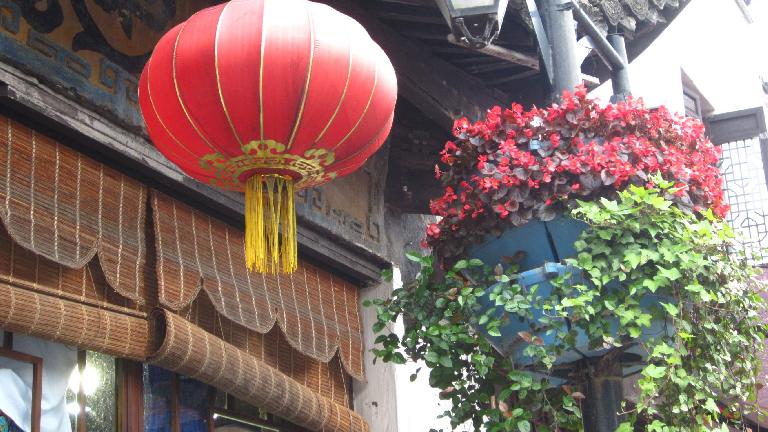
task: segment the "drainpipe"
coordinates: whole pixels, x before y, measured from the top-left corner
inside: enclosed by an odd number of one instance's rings
[[[629,94],[629,77],[627,69],[627,59],[623,36],[619,34],[610,35],[608,41],[599,33],[594,25],[574,0],[540,0],[546,21],[545,31],[551,50],[551,58],[553,99],[557,99],[564,90],[572,91],[581,80],[581,70],[576,55],[577,46],[575,13],[588,34],[594,33],[593,39],[598,40],[598,47],[611,62],[611,75],[613,82],[614,98],[625,99]],[[585,432],[614,432],[621,420],[619,414],[623,397],[623,385],[622,366],[619,360],[622,352],[612,352],[600,358],[595,359],[587,358],[577,363],[576,368],[583,378],[585,398],[582,405]]]
[[[575,23],[570,5],[570,0],[542,0],[542,8],[546,16],[547,34],[551,47],[553,78],[553,95],[556,100],[564,90],[573,91],[575,87],[580,81],[580,66],[576,58],[577,45]]]
[[[622,366],[617,356],[608,354],[598,359],[590,359],[583,362],[582,370],[586,382],[585,397],[582,406],[583,423],[585,432],[615,432],[622,419],[618,414],[621,410],[621,402],[623,398],[623,385]]]
[[[626,101],[627,97],[631,95],[631,91],[628,67],[628,61],[624,37],[621,33],[615,32],[608,35],[607,39],[611,46],[622,60],[623,66],[619,68],[612,68],[611,75],[613,94],[610,102],[615,103],[619,101]]]

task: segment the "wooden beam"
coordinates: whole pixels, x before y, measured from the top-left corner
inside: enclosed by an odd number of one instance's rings
[[[433,5],[432,0],[381,0],[386,3],[391,3],[405,5],[416,6],[429,7]]]
[[[416,23],[439,24],[447,25],[441,16],[434,16],[416,15],[393,12],[385,11],[377,11],[373,13],[379,18],[386,20],[391,20]]]
[[[491,56],[495,57],[514,64],[523,66],[539,71],[539,64],[538,57],[493,44],[490,44],[482,48],[475,49],[475,51]],[[462,46],[463,44],[457,41],[453,34],[447,36],[447,40],[451,43],[458,46]]]
[[[504,84],[526,78],[533,76],[538,74],[538,71],[534,70],[530,70],[502,77],[488,81],[489,84],[494,85],[499,85]]]
[[[406,28],[398,32],[399,34],[408,38],[413,38],[426,40],[433,41],[447,41],[447,37],[449,30],[448,28],[444,29],[441,31],[433,31],[422,29]]]
[[[399,94],[413,104],[429,118],[446,130],[452,127],[453,121],[457,116],[466,116],[473,120],[480,118],[490,106],[501,104],[506,104],[509,99],[507,95],[489,88],[478,78],[435,56],[422,45],[399,34],[361,8],[356,2],[349,0],[332,0],[328,3],[333,7],[354,18],[363,25],[371,36],[386,52],[393,64],[398,76]]]
[[[514,63],[502,61],[497,63],[484,64],[468,66],[465,70],[470,73],[475,74],[515,68],[519,68],[521,66]]]
[[[450,63],[458,65],[475,65],[492,63],[496,63],[500,60],[494,57],[483,55],[479,56],[463,57],[453,59],[452,57],[449,61]]]

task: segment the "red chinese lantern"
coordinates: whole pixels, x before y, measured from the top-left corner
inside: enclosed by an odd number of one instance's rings
[[[235,0],[197,12],[162,37],[141,74],[139,104],[152,141],[165,156],[197,180],[230,190],[246,192],[246,265],[252,270],[269,273],[294,271],[297,265],[296,228],[293,195],[295,189],[315,186],[355,171],[382,145],[391,128],[397,91],[394,70],[386,55],[357,22],[326,5],[300,0]]]

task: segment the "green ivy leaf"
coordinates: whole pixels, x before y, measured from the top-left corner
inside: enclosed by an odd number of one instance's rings
[[[659,379],[665,376],[667,368],[662,366],[657,366],[653,364],[649,364],[643,369],[642,374],[652,378]]]
[[[421,262],[423,257],[422,255],[416,252],[407,252],[406,254],[406,258],[411,261],[417,262]]]
[[[531,425],[529,421],[525,420],[522,420],[517,423],[518,431],[521,432],[530,432],[531,430]]]
[[[668,303],[660,302],[660,303],[667,313],[672,316],[675,317],[679,314],[679,309],[676,305]]]
[[[705,403],[703,407],[713,414],[719,415],[720,411],[720,410],[716,403],[712,398],[708,398]]]

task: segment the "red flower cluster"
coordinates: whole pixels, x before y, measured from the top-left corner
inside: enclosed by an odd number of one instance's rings
[[[485,119],[472,124],[463,118],[456,121],[454,127],[455,140],[447,142],[440,158],[445,167],[435,166],[436,176],[444,183],[444,195],[431,202],[431,213],[442,217],[441,222],[429,226],[427,242],[443,254],[454,255],[466,245],[480,240],[489,233],[499,233],[510,225],[522,225],[534,217],[548,221],[572,199],[595,199],[609,197],[631,184],[646,185],[651,175],[659,173],[666,179],[675,181],[678,188],[672,199],[682,207],[694,210],[711,208],[716,215],[724,217],[729,208],[724,202],[721,177],[716,165],[720,158],[720,150],[705,137],[701,121],[672,114],[663,107],[653,110],[646,108],[640,99],[602,106],[587,97],[585,88],[578,88],[574,94],[564,93],[560,102],[543,109],[534,107],[526,112],[518,103],[503,111],[500,107],[490,108]]]

